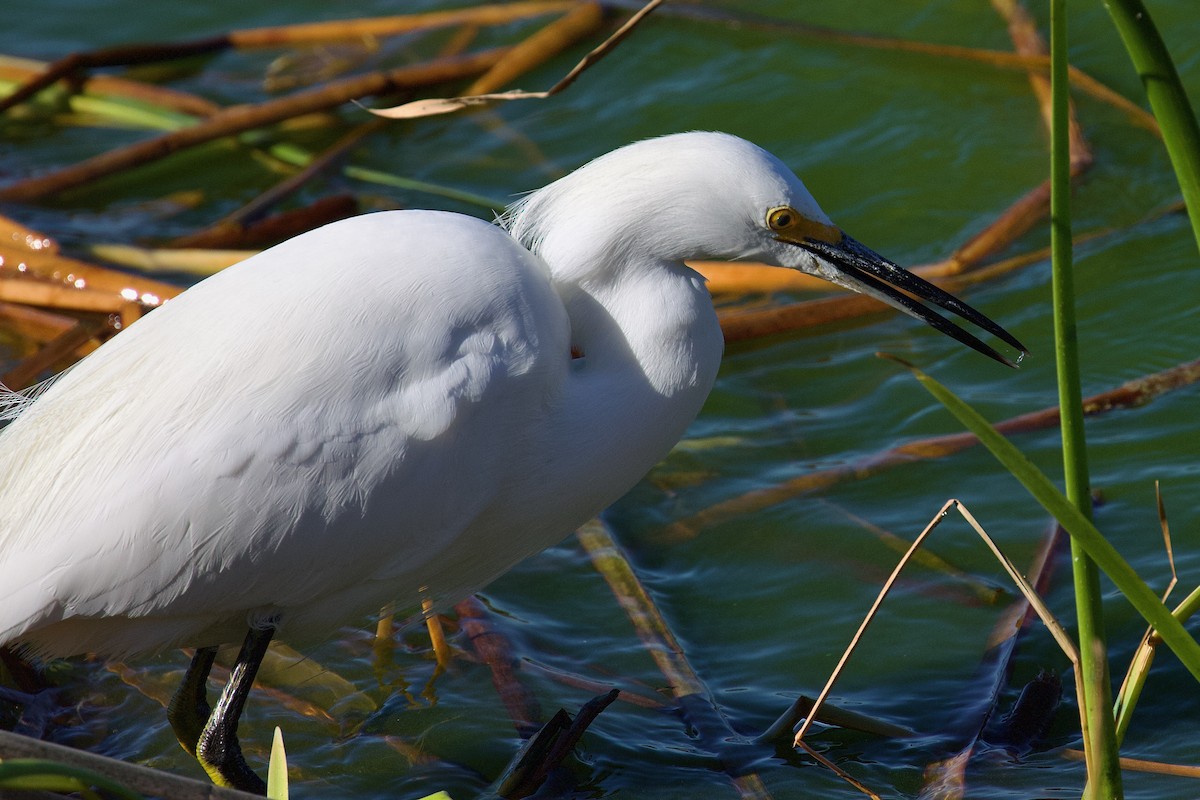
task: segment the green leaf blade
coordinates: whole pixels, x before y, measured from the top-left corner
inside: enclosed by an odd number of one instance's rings
[[[1067,531],[1082,547],[1180,659],[1195,678],[1200,682],[1200,644],[1191,636],[1129,564],[1095,527],[1090,520],[1061,493],[1037,466],[1001,434],[982,416],[942,384],[911,365],[905,364],[926,389],[967,427],[1001,463]]]

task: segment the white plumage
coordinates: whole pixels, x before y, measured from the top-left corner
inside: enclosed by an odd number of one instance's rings
[[[335,223],[281,244],[198,284],[99,348],[31,404],[0,435],[0,640],[56,656],[92,651],[120,655],[178,645],[205,647],[240,640],[249,628],[275,627],[290,641],[310,639],[393,601],[414,608],[424,596],[450,603],[562,537],[622,495],[675,443],[698,412],[716,377],[723,340],[701,277],[683,264],[685,258],[748,258],[799,269],[903,305],[878,282],[908,275],[835,229],[797,178],[771,155],[724,133],[690,133],[641,142],[613,152],[516,204],[499,227],[455,214],[415,211],[377,213]],[[905,309],[993,356],[991,349],[912,302]],[[901,285],[962,313],[919,283]],[[995,325],[968,308],[965,316],[995,332]]]

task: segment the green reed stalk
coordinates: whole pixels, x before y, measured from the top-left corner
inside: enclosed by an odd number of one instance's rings
[[[1091,520],[1066,498],[1036,466],[981,415],[941,384],[910,364],[894,357],[886,356],[905,366],[937,400],[957,417],[1050,514],[1058,520],[1074,541],[1078,541],[1087,553],[1175,654],[1193,677],[1200,683],[1200,645],[1133,568],[1095,527]]]
[[[1070,196],[1069,92],[1066,1],[1052,0],[1050,32],[1052,97],[1051,172],[1051,223],[1052,283],[1056,367],[1058,380],[1064,473],[1067,500],[1090,519],[1091,502],[1082,406],[1073,278]],[[1074,537],[1071,544],[1080,657],[1080,701],[1085,722],[1083,733],[1088,769],[1087,797],[1120,799],[1122,792],[1103,619],[1102,597],[1098,568]]]
[[[1200,248],[1200,127],[1174,64],[1152,19],[1141,0],[1103,0],[1143,84],[1152,110],[1160,126],[1168,153],[1182,192],[1197,242]]]

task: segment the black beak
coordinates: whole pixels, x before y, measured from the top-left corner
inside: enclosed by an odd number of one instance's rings
[[[811,239],[796,243],[836,269],[846,281],[834,281],[851,289],[874,297],[912,316],[924,321],[932,327],[996,361],[1015,368],[1016,364],[973,335],[899,290],[903,290],[955,314],[988,332],[1015,348],[1024,356],[1027,350],[1015,337],[984,315],[952,295],[881,256],[844,233],[840,241],[832,243]]]

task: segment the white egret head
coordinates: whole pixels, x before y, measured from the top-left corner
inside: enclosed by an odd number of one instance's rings
[[[617,276],[625,266],[665,262],[679,264],[688,259],[752,260],[801,271],[873,297],[925,322],[976,350],[1008,365],[1013,363],[986,344],[904,293],[908,292],[963,317],[1024,353],[1025,348],[1001,327],[951,295],[899,267],[845,234],[822,210],[799,178],[770,152],[735,136],[712,132],[688,132],[637,142],[609,153],[514,204],[502,221],[516,239],[546,260],[556,274],[581,283]]]

